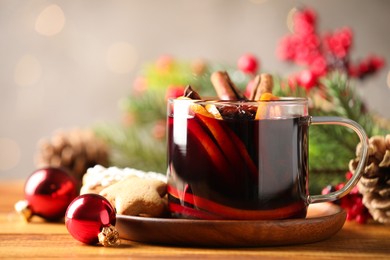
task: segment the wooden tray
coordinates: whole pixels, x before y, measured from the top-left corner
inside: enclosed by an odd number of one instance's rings
[[[150,218],[133,216],[117,215],[116,227],[119,233],[121,238],[138,242],[182,246],[207,247],[245,247],[268,246],[300,244],[316,242],[326,239],[337,233],[341,229],[345,222],[346,218],[346,212],[338,206],[328,203],[311,204],[308,209],[308,216],[304,219],[266,220],[243,221],[245,220],[197,220],[165,218]]]

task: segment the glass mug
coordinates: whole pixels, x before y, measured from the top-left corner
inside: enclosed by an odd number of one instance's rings
[[[167,121],[168,135],[168,207],[173,217],[204,219],[272,219],[305,218],[309,204],[336,200],[346,195],[357,183],[365,166],[368,150],[368,139],[362,127],[354,121],[338,117],[311,117],[308,112],[308,100],[304,98],[282,98],[274,101],[212,101],[181,99],[172,99],[168,101]],[[361,159],[355,173],[342,189],[325,195],[310,195],[308,189],[308,130],[310,126],[319,124],[344,126],[353,130],[359,137],[362,144]]]

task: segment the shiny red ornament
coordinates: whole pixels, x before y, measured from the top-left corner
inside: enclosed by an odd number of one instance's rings
[[[97,194],[82,194],[72,201],[67,210],[65,216],[65,220],[66,226],[70,234],[77,240],[83,243],[92,245],[100,242],[101,243],[106,246],[115,245],[118,243],[118,234],[114,227],[116,220],[116,214],[115,210],[107,199]]]
[[[23,214],[28,222],[34,214],[35,215],[43,218],[49,221],[56,221],[62,219],[64,216],[67,208],[71,201],[78,195],[77,184],[73,177],[64,169],[60,168],[48,167],[46,168],[39,169],[32,173],[26,181],[24,189],[25,200],[19,202],[14,206],[19,212]]]

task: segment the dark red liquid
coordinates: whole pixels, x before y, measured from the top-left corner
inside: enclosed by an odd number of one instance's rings
[[[308,117],[265,120],[241,119],[221,120],[197,115],[193,118],[183,119],[186,123],[174,130],[174,120],[170,116],[168,120],[168,184],[169,206],[174,216],[184,217],[214,219],[276,219],[305,217],[307,208],[306,197],[308,193],[307,187],[308,161]]]

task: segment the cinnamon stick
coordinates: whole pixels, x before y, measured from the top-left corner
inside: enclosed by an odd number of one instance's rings
[[[250,96],[250,100],[260,100],[262,95],[265,93],[267,93],[272,94],[273,88],[273,79],[272,75],[264,73],[260,75],[257,75],[254,80],[254,87],[252,91]]]
[[[242,94],[231,80],[227,72],[225,71],[216,71],[218,72],[214,72],[211,76],[211,81],[220,100],[242,100],[246,99],[244,95]]]

